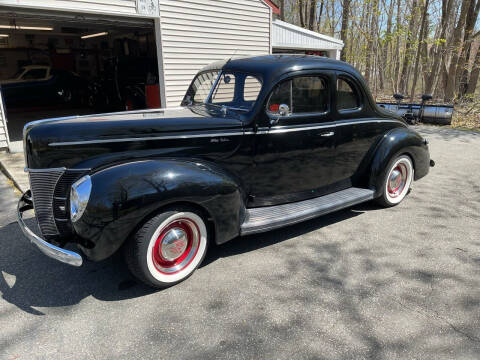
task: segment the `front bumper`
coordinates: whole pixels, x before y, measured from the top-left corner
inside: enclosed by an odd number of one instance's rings
[[[31,196],[31,192],[29,191],[23,194],[17,205],[17,221],[24,235],[46,255],[61,262],[74,266],[81,266],[83,262],[82,257],[77,253],[61,248],[49,243],[38,236],[34,232],[28,228],[23,220],[23,212],[33,209],[33,202]]]

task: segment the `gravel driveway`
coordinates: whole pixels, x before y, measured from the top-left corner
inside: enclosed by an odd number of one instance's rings
[[[15,222],[0,226],[0,358],[11,359],[196,359],[343,359],[347,358],[402,359],[480,359],[480,155],[480,134],[423,126],[420,131],[429,139],[432,157],[437,164],[426,178],[414,184],[412,192],[402,204],[390,209],[382,209],[370,203],[270,233],[240,238],[219,247],[211,247],[203,266],[186,282],[162,291],[153,291],[132,281],[120,257],[78,268],[69,267],[44,257],[23,238]],[[2,217],[14,210],[11,199],[14,195],[10,188],[0,187]]]

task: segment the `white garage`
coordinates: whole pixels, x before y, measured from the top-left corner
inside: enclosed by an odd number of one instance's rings
[[[251,55],[271,53],[271,42],[272,2],[259,0],[81,0],[2,0],[0,7],[0,62],[4,71],[0,71],[1,93],[3,97],[3,110],[0,114],[0,147],[21,150],[21,129],[26,122],[42,118],[91,113],[99,110],[83,97],[74,104],[67,103],[51,104],[44,110],[44,99],[35,98],[37,103],[20,105],[11,88],[28,84],[53,81],[53,76],[45,76],[41,79],[30,75],[28,81],[10,78],[28,66],[44,66],[47,74],[63,71],[77,75],[92,87],[100,76],[110,79],[104,90],[115,95],[115,99],[101,102],[108,103],[107,112],[127,109],[134,103],[137,108],[178,106],[194,74],[202,67],[214,61],[234,55]],[[135,87],[137,95],[143,91],[144,101],[136,102],[121,93],[121,89]],[[135,83],[126,82],[123,86],[118,86],[119,80],[128,73],[143,70],[138,76]],[[72,98],[70,91],[57,86],[53,98],[61,93],[63,100]],[[117,70],[115,74],[106,75],[114,66]],[[139,58],[143,58],[136,67],[132,64]],[[28,94],[17,89],[15,94]],[[152,60],[156,63],[155,69],[151,69]],[[121,71],[122,61],[126,63]],[[17,100],[12,107],[12,99]],[[93,96],[98,102],[99,96]]]

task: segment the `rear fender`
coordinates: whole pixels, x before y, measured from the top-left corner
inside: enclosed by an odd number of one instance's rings
[[[417,180],[427,175],[430,165],[430,157],[427,143],[424,138],[412,129],[403,128],[396,128],[388,132],[377,145],[372,158],[369,177],[369,187],[376,190],[376,196],[380,196],[384,174],[390,161],[394,158],[404,154],[410,156],[413,162],[414,170],[414,180]]]
[[[218,166],[208,162],[179,159],[160,159],[125,163],[107,168],[91,175],[92,190],[87,207],[83,215],[73,226],[77,234],[91,246],[82,246],[82,250],[89,259],[97,261],[107,258],[115,252],[123,243],[144,221],[164,207],[176,203],[188,203],[201,208],[214,223],[216,243],[220,244],[237,236],[245,214],[245,198],[238,179]]]

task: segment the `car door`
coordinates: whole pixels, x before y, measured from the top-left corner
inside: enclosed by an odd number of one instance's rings
[[[259,121],[259,126],[254,137],[254,172],[250,181],[251,189],[249,206],[266,206],[303,200],[327,193],[332,182],[331,174],[335,158],[335,126],[331,111],[332,101],[331,89],[334,84],[334,73],[320,72],[289,77],[278,83],[267,98],[263,119]]]
[[[353,185],[363,180],[356,178],[361,175],[359,171],[367,157],[370,150],[373,150],[375,144],[389,129],[398,126],[398,124],[378,117],[377,113],[373,109],[367,93],[357,79],[349,74],[344,72],[336,72],[335,108],[337,121],[336,158],[337,166],[333,169],[332,176],[334,182]]]

